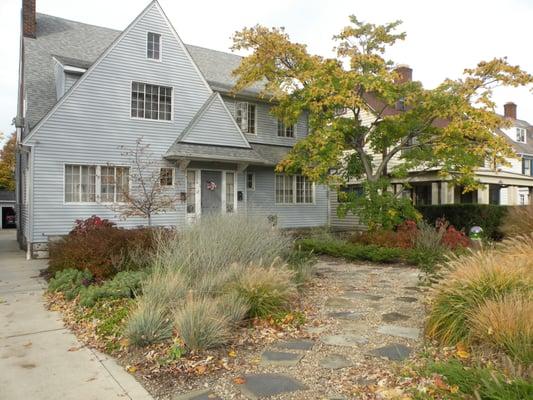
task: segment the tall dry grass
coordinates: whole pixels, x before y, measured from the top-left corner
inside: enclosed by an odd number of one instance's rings
[[[472,324],[473,335],[476,339],[492,345],[497,348],[503,350],[515,359],[526,364],[533,364],[533,293],[513,293],[505,295],[501,298],[492,300],[488,300],[472,313],[469,318]]]
[[[447,262],[446,271],[439,282],[434,288],[431,300],[431,306],[426,326],[426,332],[429,337],[448,345],[460,342],[470,342],[473,338],[472,322],[470,318],[486,301],[497,300],[509,294],[515,293],[527,295],[531,294],[533,290],[533,234],[508,240],[504,242],[494,250],[473,252],[469,255],[455,258]]]

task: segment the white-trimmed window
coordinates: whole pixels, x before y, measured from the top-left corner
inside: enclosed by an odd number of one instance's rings
[[[226,213],[230,213],[234,212],[234,206],[235,192],[234,194],[235,186],[235,174],[232,172],[226,172]]]
[[[526,129],[517,127],[516,130],[516,141],[519,142],[525,143],[526,141]]]
[[[136,118],[171,121],[172,117],[172,87],[160,86],[137,82],[132,82],[131,99],[131,117]]]
[[[147,34],[147,58],[149,59],[160,60],[161,58],[161,35],[157,33],[149,32]]]
[[[65,202],[96,202],[96,166],[76,165],[65,165]]]
[[[279,138],[280,137],[294,138],[295,126],[294,124],[288,125],[285,124],[282,120],[278,120],[277,134]]]
[[[246,186],[248,190],[255,190],[255,175],[253,172],[249,172],[246,176]]]
[[[86,165],[65,165],[65,178],[64,199],[66,203],[95,203],[98,199],[103,202],[109,203],[126,201],[125,194],[129,193],[129,167],[123,167]]]
[[[276,203],[279,204],[312,204],[314,201],[314,185],[307,177],[300,175],[294,175],[276,174],[275,179]]]
[[[256,105],[252,103],[244,102],[235,102],[235,119],[237,123],[241,129],[244,133],[255,134],[256,132]]]
[[[162,187],[166,187],[173,186],[174,184],[174,168],[166,167],[164,167],[160,169],[160,184]]]

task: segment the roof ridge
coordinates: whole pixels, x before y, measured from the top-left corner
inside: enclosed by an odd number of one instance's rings
[[[123,31],[123,30],[111,28],[105,26],[93,24],[88,23],[75,20],[57,16],[40,12],[37,12],[36,15],[38,16],[42,16],[49,17],[79,24],[98,28],[116,32],[119,33]]]

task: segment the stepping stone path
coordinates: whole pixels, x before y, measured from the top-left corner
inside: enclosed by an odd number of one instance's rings
[[[319,361],[319,365],[324,368],[329,369],[339,369],[348,367],[354,364],[346,357],[342,355],[338,354],[331,354]]]
[[[419,299],[412,297],[398,297],[395,299],[403,302],[412,303],[419,301],[417,300]]]
[[[360,345],[368,343],[368,339],[364,336],[348,334],[343,334],[339,335],[333,335],[325,336],[321,338],[322,342],[327,345],[338,346],[346,346],[351,347]]]
[[[173,400],[223,400],[211,391],[207,389],[205,390],[197,390],[174,397]]]
[[[293,366],[297,364],[303,356],[298,354],[285,352],[268,351],[264,351],[261,355],[261,364],[264,365],[290,366]]]
[[[250,399],[254,400],[266,398],[277,395],[294,391],[307,389],[307,387],[298,381],[286,375],[278,374],[272,374],[264,373],[262,374],[252,374],[244,376],[244,383],[240,387],[241,392]]]
[[[337,312],[331,312],[327,314],[328,317],[345,320],[360,320],[363,316],[365,314],[351,311],[339,311]]]
[[[390,312],[392,313],[387,313],[382,315],[382,321],[387,322],[407,321],[410,317],[406,315],[400,313],[394,312]]]
[[[375,356],[387,358],[387,359],[395,361],[401,361],[407,358],[410,354],[412,350],[408,347],[401,344],[393,344],[378,348],[369,353]]]
[[[291,341],[280,342],[275,345],[277,348],[291,350],[311,350],[315,343],[314,341],[308,340],[289,340]]]
[[[378,328],[378,332],[383,334],[410,339],[414,339],[415,340],[419,338],[420,333],[420,329],[400,326],[394,325],[383,325]]]
[[[311,303],[311,324],[302,330],[309,336],[298,339],[281,340],[266,347],[259,353],[253,352],[245,357],[242,368],[226,372],[219,378],[204,380],[204,389],[180,395],[171,400],[214,400],[230,398],[245,398],[251,400],[272,398],[272,400],[287,399],[301,400],[314,399],[346,400],[352,398],[353,393],[343,392],[346,383],[363,386],[376,384],[376,371],[388,370],[393,362],[403,362],[414,352],[420,340],[420,328],[425,315],[422,300],[423,290],[417,287],[419,270],[408,267],[394,267],[374,265],[361,266],[340,261],[333,263],[320,263],[318,267],[320,285],[311,289],[307,300]],[[320,309],[312,308],[325,299],[325,305]]]

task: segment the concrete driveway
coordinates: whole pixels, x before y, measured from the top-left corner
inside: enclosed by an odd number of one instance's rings
[[[42,260],[26,261],[24,252],[19,250],[15,238],[15,232],[11,230],[0,230],[0,400],[36,399],[42,400],[73,399],[79,400],[92,399],[98,400],[115,399],[152,399],[145,389],[130,375],[111,359],[82,345],[63,325],[59,313],[47,311],[44,307],[42,295],[46,287],[45,283],[39,276],[39,270],[45,268],[47,262]]]

